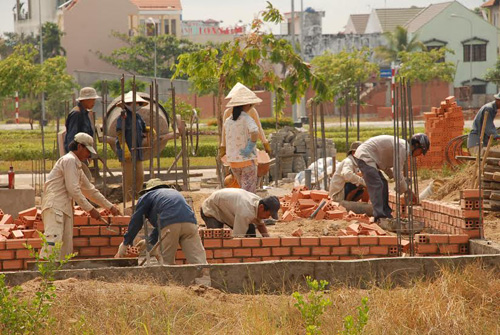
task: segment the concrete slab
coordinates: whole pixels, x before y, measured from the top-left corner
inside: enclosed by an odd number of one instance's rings
[[[0,209],[2,209],[5,214],[10,214],[14,219],[18,217],[18,213],[21,211],[35,206],[35,192],[33,188],[27,187],[16,189],[0,189]]]
[[[107,258],[105,259],[73,259],[69,261],[63,265],[63,269],[67,270],[72,269],[90,269],[97,268],[120,267],[125,267],[138,266],[138,258]],[[28,270],[36,270],[36,261],[28,261],[27,266]]]
[[[142,282],[147,281],[153,281],[161,285],[173,284],[186,285],[193,285],[195,278],[201,277],[203,268],[209,268],[213,287],[227,292],[252,294],[259,293],[289,293],[305,285],[305,277],[308,275],[315,279],[324,279],[335,285],[345,285],[364,288],[376,285],[383,287],[405,286],[410,285],[416,280],[435,278],[444,267],[461,268],[468,264],[475,263],[500,271],[500,255],[468,255],[467,256],[435,257],[389,258],[342,261],[280,261],[251,263],[173,266],[129,267],[124,268],[112,267],[93,269],[83,269],[61,270],[56,273],[56,279],[76,278],[90,280],[100,280],[109,282],[126,281]],[[39,275],[36,271],[21,271],[17,272],[5,272],[5,280],[10,285],[18,285],[35,278]]]
[[[500,254],[500,244],[492,241],[475,239],[476,240],[469,240],[469,244],[470,252],[471,255],[492,254]]]

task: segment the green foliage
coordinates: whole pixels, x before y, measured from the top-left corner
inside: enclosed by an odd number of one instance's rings
[[[193,111],[194,107],[190,104],[182,100],[178,99],[176,99],[175,103],[175,107],[176,115],[181,115],[182,120],[183,120],[188,124],[191,120],[192,114],[193,116]],[[171,121],[173,119],[172,100],[170,96],[167,101],[163,102],[161,102],[161,104],[165,109],[169,116]],[[199,113],[198,109],[197,112]]]
[[[107,82],[107,87],[108,91],[106,93],[115,98],[121,95],[121,80],[111,80]],[[136,79],[135,82],[136,87],[136,91],[141,92],[146,92],[147,86],[148,88],[148,83]],[[104,80],[98,80],[92,84],[93,89],[94,88],[102,94],[104,94],[103,86]],[[124,81],[124,89],[125,93],[133,90],[133,80],[134,79],[130,78]]]
[[[368,321],[368,314],[369,310],[368,303],[368,297],[363,297],[361,303],[363,304],[357,308],[358,312],[358,316],[356,321],[353,316],[349,315],[344,318],[343,323],[343,330],[338,334],[343,335],[359,335],[363,334],[363,330],[366,325]]]
[[[179,39],[172,35],[147,36],[142,34],[131,36],[113,31],[112,35],[124,42],[127,46],[115,50],[109,55],[105,55],[98,51],[97,54],[101,59],[127,72],[147,76],[154,76],[154,70],[155,44],[156,40],[157,76],[161,78],[170,78],[173,73],[170,67],[177,62],[177,59],[181,54],[195,52],[201,48],[201,46],[185,39]]]
[[[55,277],[55,272],[61,269],[63,265],[69,261],[75,254],[67,255],[64,260],[59,261],[59,257],[61,244],[57,243],[50,253],[45,257],[40,256],[30,245],[24,245],[31,251],[31,256],[35,257],[37,268],[40,274],[41,280],[40,284],[33,297],[29,299],[20,296],[22,289],[19,285],[9,289],[5,282],[5,275],[0,275],[0,334],[38,334],[42,329],[46,329],[55,321],[49,314],[52,303],[56,297],[55,288],[53,284]],[[43,234],[40,234],[45,248],[47,246],[47,242]]]
[[[35,64],[37,52],[33,46],[28,44],[29,45],[21,45],[14,47],[14,51],[6,58],[0,61],[0,97],[10,96],[14,96],[15,92],[19,91],[20,95],[34,94],[40,90],[40,66]]]
[[[398,77],[403,77],[407,80],[414,81],[419,81],[424,83],[434,79],[440,79],[447,82],[452,82],[454,78],[456,70],[456,66],[453,62],[445,61],[440,62],[439,60],[444,59],[447,51],[451,53],[454,51],[444,48],[427,51],[411,52],[403,51],[398,54],[401,61],[400,69],[398,71]]]
[[[61,42],[61,37],[65,34],[60,31],[58,25],[53,22],[45,22],[42,28],[43,36],[42,40],[43,46],[43,55],[44,59],[49,59],[53,57],[60,56],[66,56],[66,50],[62,47]]]
[[[271,117],[272,118],[260,118],[261,124],[263,129],[275,129],[276,127],[276,119]],[[293,126],[293,122],[294,123],[292,119],[288,117],[283,117],[278,119],[278,126],[280,127],[289,126]],[[217,121],[216,119],[212,119],[207,122],[208,127],[209,126],[215,126],[217,125]]]
[[[313,69],[314,73],[325,82],[330,92],[330,96],[340,96],[337,100],[337,105],[344,105],[346,95],[353,101],[356,97],[356,84],[366,82],[371,76],[376,77],[378,74],[378,66],[374,63],[370,62],[370,52],[368,48],[363,49],[350,52],[344,51],[334,54],[327,51],[323,55],[315,57],[312,61]]]
[[[309,294],[305,296],[298,292],[294,292],[292,295],[297,301],[294,305],[301,313],[307,335],[312,335],[321,334],[320,328],[321,324],[320,317],[325,311],[326,307],[332,304],[331,300],[324,297],[325,292],[328,282],[324,280],[318,281],[313,279],[309,276],[306,277],[307,284],[310,290]]]
[[[383,33],[388,43],[388,46],[380,46],[375,49],[375,54],[378,58],[387,62],[388,63],[399,60],[400,52],[404,51],[407,52],[421,51],[426,49],[425,45],[420,41],[418,39],[418,35],[416,34],[411,37],[408,33],[407,29],[401,26],[397,26],[393,32],[389,32]]]
[[[500,58],[498,58],[493,68],[488,68],[484,77],[485,79],[486,80],[493,83],[498,86],[500,85]]]

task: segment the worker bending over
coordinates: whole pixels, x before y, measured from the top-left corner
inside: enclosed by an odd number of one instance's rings
[[[500,139],[500,137],[494,124],[494,120],[496,116],[498,108],[500,108],[500,91],[498,94],[494,95],[495,101],[490,102],[481,107],[481,108],[477,113],[474,119],[472,124],[472,128],[468,136],[467,146],[468,150],[471,155],[477,155],[479,151],[480,136],[481,134],[483,122],[486,112],[488,112],[482,146],[485,148],[487,144],[491,135],[496,140]]]
[[[331,199],[338,202],[345,200],[352,201],[357,201],[361,199],[363,195],[366,186],[356,162],[356,161],[353,155],[357,148],[362,144],[359,140],[352,143],[345,159],[337,165],[335,172],[330,182],[329,194]]]

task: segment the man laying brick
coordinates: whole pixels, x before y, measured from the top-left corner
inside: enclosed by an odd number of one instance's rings
[[[57,161],[48,176],[44,188],[44,194],[42,198],[42,217],[44,224],[44,234],[47,240],[47,245],[42,250],[41,255],[45,256],[50,252],[57,242],[62,242],[60,253],[60,259],[73,252],[73,199],[84,210],[88,212],[92,218],[99,220],[101,216],[87,198],[104,208],[108,208],[113,215],[120,215],[119,210],[103,196],[87,178],[82,169],[82,162],[86,162],[90,157],[91,153],[96,154],[93,145],[93,140],[91,136],[85,133],[77,133],[69,144],[69,152]]]
[[[231,188],[217,190],[209,196],[202,204],[200,211],[202,217],[206,224],[207,228],[222,228],[226,225],[233,229],[233,236],[237,236],[256,237],[256,227],[264,238],[269,236],[265,223],[262,220],[269,218],[278,219],[278,212],[280,208],[280,203],[278,198],[274,196],[261,198],[253,193],[241,189]]]
[[[127,252],[127,246],[132,246],[135,238],[143,226],[143,217],[147,218],[154,228],[148,237],[148,246],[151,246],[150,250],[154,249],[150,256],[162,257],[165,264],[171,265],[175,264],[175,256],[179,244],[186,257],[189,264],[207,264],[205,251],[200,238],[196,219],[193,211],[181,193],[171,188],[163,181],[156,178],[148,181],[144,189],[140,192],[141,196],[138,201],[136,209],[131,218],[127,231],[115,257],[125,257]],[[161,243],[161,245],[155,246],[157,243]],[[159,253],[160,249],[162,252],[161,256]]]
[[[481,134],[483,122],[486,112],[488,113],[485,128],[482,147],[486,148],[489,140],[490,134],[496,140],[500,139],[500,137],[494,124],[494,120],[496,116],[498,108],[500,108],[500,92],[494,95],[495,100],[484,105],[481,108],[477,113],[473,121],[471,131],[468,136],[467,146],[469,153],[473,155],[477,155],[479,151],[480,134]]]
[[[430,147],[430,142],[426,134],[414,134],[409,143],[402,139],[396,139],[399,146],[399,157],[395,157],[395,136],[383,135],[372,137],[358,147],[354,155],[357,163],[363,175],[373,207],[373,213],[376,221],[382,218],[392,218],[392,211],[388,203],[388,182],[379,170],[384,171],[389,178],[393,178],[395,171],[393,171],[395,163],[395,159],[398,159],[399,165],[399,183],[396,181],[396,189],[399,185],[399,193],[411,192],[407,186],[404,170],[405,165],[409,156],[416,157],[426,153]],[[414,199],[414,194],[409,194],[410,199]]]
[[[339,202],[344,200],[353,201],[357,201],[361,199],[366,189],[366,186],[364,180],[361,176],[360,171],[354,158],[353,155],[356,150],[363,142],[356,141],[351,144],[347,157],[337,165],[336,170],[330,182],[329,195],[332,200]]]

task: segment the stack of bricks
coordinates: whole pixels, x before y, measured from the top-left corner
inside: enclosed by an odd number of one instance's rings
[[[421,201],[421,206],[413,206],[414,219],[418,221],[424,222],[425,227],[442,233],[451,234],[464,234],[472,238],[480,238],[478,200],[479,190],[465,190],[460,193],[470,198],[466,201],[462,201],[463,207],[445,202],[430,200],[425,200]],[[394,211],[395,207],[395,195],[391,193],[389,196],[389,205]],[[406,207],[403,206],[404,210],[401,212],[406,212]]]
[[[425,121],[425,132],[428,136],[431,144],[429,150],[426,155],[417,157],[417,165],[419,168],[423,167],[436,169],[441,168],[446,161],[445,154],[445,149],[450,140],[463,134],[464,122],[463,112],[461,107],[456,105],[455,96],[450,96],[441,102],[440,108],[432,107],[431,112],[424,113]]]
[[[415,236],[416,254],[423,256],[434,256],[453,255],[468,254],[469,250],[469,236],[464,234],[460,235],[434,234],[417,234]]]
[[[313,218],[319,220],[323,219],[330,220],[343,219],[348,216],[346,209],[338,203],[328,199],[329,196],[327,191],[319,190],[309,190],[304,186],[300,186],[294,188],[291,194],[285,196],[280,199],[281,206],[283,214],[282,216],[282,220],[287,222],[302,218],[309,218],[321,206]],[[354,213],[350,213],[349,219],[352,219],[356,218]]]

